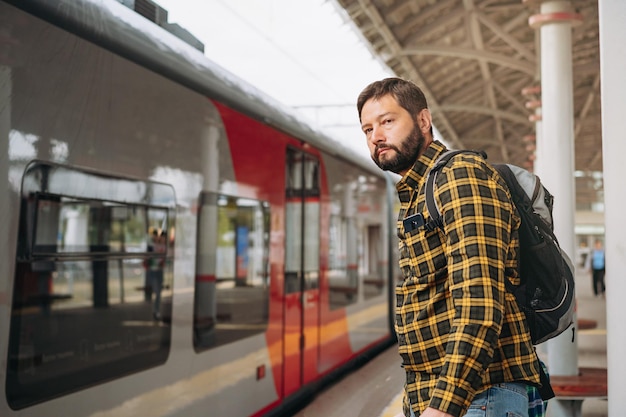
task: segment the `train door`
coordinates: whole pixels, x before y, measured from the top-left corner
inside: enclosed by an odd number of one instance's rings
[[[289,395],[306,383],[314,379],[318,368],[319,318],[320,202],[319,169],[319,159],[296,148],[288,148],[286,160],[286,197],[285,220],[284,329],[284,396]]]

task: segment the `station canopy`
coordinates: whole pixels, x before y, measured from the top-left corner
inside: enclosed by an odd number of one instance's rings
[[[413,81],[423,89],[432,112],[434,124],[450,147],[458,149],[481,149],[487,152],[490,161],[516,164],[533,170],[536,123],[533,119],[541,100],[540,81],[540,29],[530,28],[529,17],[540,13],[540,0],[334,0],[356,27],[373,53],[398,76]],[[597,1],[570,0],[572,11],[581,15],[583,20],[572,24],[572,50],[575,158],[577,205],[580,209],[588,209],[592,203],[602,199],[600,174],[602,169],[599,37]]]

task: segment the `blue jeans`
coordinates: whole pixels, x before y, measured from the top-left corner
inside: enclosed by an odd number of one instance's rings
[[[525,384],[521,383],[500,383],[492,386],[487,390],[477,395],[472,402],[467,412],[464,416],[467,417],[528,417],[528,397]],[[411,409],[411,417],[416,417],[413,411]]]

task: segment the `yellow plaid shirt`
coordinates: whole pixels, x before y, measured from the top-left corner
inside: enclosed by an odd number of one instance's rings
[[[445,148],[440,142],[434,141],[397,185],[401,207],[398,220],[398,234],[400,238],[400,265],[405,279],[396,287],[396,328],[400,353],[407,376],[405,389],[404,412],[408,416],[409,400],[417,416],[429,406],[456,416],[464,414],[476,394],[497,383],[518,381],[539,385],[539,364],[524,318],[512,294],[506,291],[505,280],[518,284],[517,259],[519,244],[517,229],[520,223],[504,181],[482,157],[467,153],[455,155],[437,176],[435,198],[444,220],[444,231],[438,228],[430,233],[422,228],[405,233],[402,219],[420,212],[428,219],[424,193],[425,175]]]

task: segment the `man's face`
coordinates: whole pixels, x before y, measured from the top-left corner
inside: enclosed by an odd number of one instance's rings
[[[372,159],[381,169],[404,175],[414,164],[425,144],[425,138],[416,121],[411,116],[407,110],[401,107],[392,95],[387,95],[379,99],[371,99],[364,104],[361,113],[361,121],[362,129],[365,134]]]

